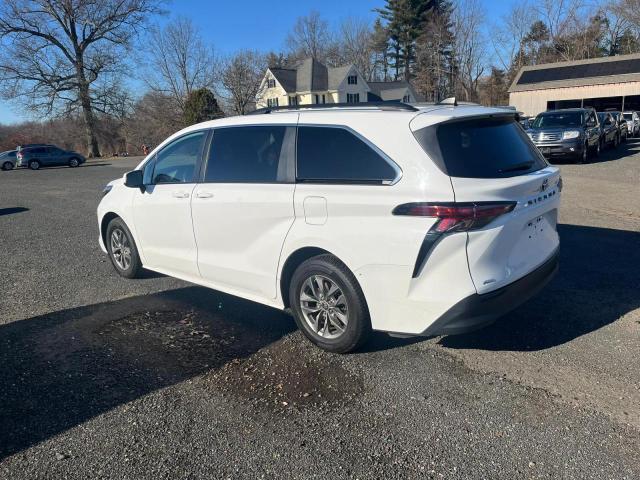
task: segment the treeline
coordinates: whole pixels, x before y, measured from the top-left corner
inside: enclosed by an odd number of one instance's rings
[[[500,18],[488,18],[482,0],[387,0],[372,22],[361,18],[346,18],[332,24],[315,10],[294,22],[281,51],[242,50],[228,56],[220,57],[188,18],[175,18],[161,27],[152,24],[161,13],[161,0],[78,0],[72,3],[53,0],[3,0],[0,10],[0,81],[0,95],[46,120],[0,127],[0,149],[12,148],[23,142],[49,142],[95,155],[125,152],[140,153],[142,144],[155,145],[171,133],[187,125],[223,115],[243,114],[252,110],[266,67],[293,67],[300,59],[311,56],[331,66],[353,63],[368,80],[410,80],[426,101],[437,101],[450,95],[488,105],[508,104],[507,89],[521,66],[640,52],[640,0],[585,1],[581,0],[514,0],[508,13]]]

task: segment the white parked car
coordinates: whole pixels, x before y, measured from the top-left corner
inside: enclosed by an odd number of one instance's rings
[[[628,137],[635,137],[640,135],[640,115],[635,111],[626,111],[622,113],[627,124],[628,128]]]
[[[312,341],[328,351],[347,352],[360,346],[372,329],[402,336],[456,334],[486,325],[536,294],[557,271],[559,241],[556,226],[562,184],[558,168],[548,165],[509,111],[473,106],[436,105],[421,107],[398,104],[375,106],[365,104],[346,107],[295,108],[205,122],[179,131],[154,149],[135,170],[110,183],[98,208],[99,242],[120,275],[134,278],[143,267],[281,309],[290,308],[300,329]]]

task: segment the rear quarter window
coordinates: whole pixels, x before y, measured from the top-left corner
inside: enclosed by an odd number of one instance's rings
[[[548,165],[521,127],[512,116],[507,117],[489,117],[450,121],[423,128],[414,132],[415,137],[424,150],[444,173],[453,177],[476,178],[500,178],[522,175],[542,169]]]

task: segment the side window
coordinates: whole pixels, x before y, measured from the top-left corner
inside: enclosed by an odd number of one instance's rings
[[[203,143],[206,136],[206,132],[200,131],[179,138],[163,148],[156,156],[152,182],[153,184],[172,183],[189,183],[194,181],[194,177],[195,169],[199,159]]]
[[[362,140],[346,129],[329,127],[305,127],[298,127],[297,154],[297,177],[299,181],[311,181],[342,183],[348,182],[381,183],[393,181],[397,175],[395,169],[377,152]]]
[[[205,175],[205,182],[234,183],[262,183],[293,182],[293,165],[295,128],[283,126],[267,125],[263,126],[244,126],[215,129]]]

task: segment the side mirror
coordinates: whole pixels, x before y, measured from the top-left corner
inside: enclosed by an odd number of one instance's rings
[[[142,170],[133,170],[125,174],[125,186],[132,188],[137,188],[144,189],[143,172]]]

